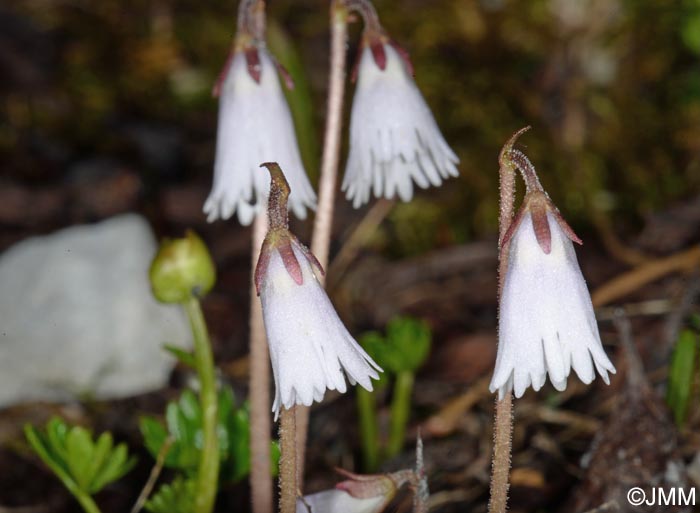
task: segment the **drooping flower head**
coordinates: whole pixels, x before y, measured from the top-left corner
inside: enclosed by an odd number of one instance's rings
[[[227,219],[237,212],[239,221],[245,225],[250,224],[255,215],[262,210],[267,196],[268,181],[259,170],[259,163],[274,160],[283,165],[294,191],[289,199],[291,209],[298,218],[306,218],[306,208],[315,209],[316,198],[301,160],[291,115],[277,76],[277,70],[281,73],[288,87],[292,88],[291,78],[267,51],[264,41],[264,2],[260,0],[242,0],[239,8],[238,29],[233,48],[214,88],[214,94],[220,98],[213,188],[203,207],[210,222],[220,218]]]
[[[297,513],[332,513],[336,512],[351,513],[381,513],[396,494],[398,490],[409,479],[407,471],[400,471],[392,474],[366,475],[353,474],[342,469],[335,469],[349,479],[336,484],[335,489],[325,490],[297,499]]]
[[[397,196],[404,201],[409,201],[413,194],[413,182],[420,187],[439,186],[447,177],[459,175],[456,166],[459,161],[444,139],[430,110],[413,80],[413,68],[406,52],[389,38],[379,23],[376,13],[369,1],[358,2],[365,21],[365,26],[357,66],[355,72],[357,83],[351,114],[349,155],[342,188],[356,208],[367,202],[372,194],[376,197],[392,198]]]
[[[352,384],[358,383],[368,390],[372,390],[371,379],[378,379],[381,369],[358,344],[343,325],[315,273],[323,274],[323,270],[314,256],[288,229],[287,201],[289,196],[289,186],[279,166],[275,163],[265,163],[271,175],[269,202],[269,230],[263,243],[255,274],[255,284],[262,303],[263,314],[276,388],[273,410],[277,416],[281,407],[290,408],[296,404],[310,405],[323,399],[326,389],[337,390],[343,394],[346,390],[345,375]]]
[[[507,267],[500,297],[499,342],[495,371],[489,387],[492,392],[498,390],[500,399],[512,391],[519,398],[530,385],[536,391],[542,387],[548,374],[553,386],[560,391],[564,390],[572,367],[583,383],[590,384],[598,371],[605,383],[609,383],[608,372],[615,373],[615,369],[605,353],[602,346],[590,296],[578,264],[572,241],[582,244],[542,188],[537,178],[534,168],[524,154],[512,148],[507,156],[525,177],[527,190],[523,205],[508,228],[501,244],[501,258],[507,258]]]
[[[326,490],[297,499],[296,513],[379,513],[385,510],[387,506],[396,495],[400,488],[406,484],[414,490],[419,486],[418,482],[421,478],[412,470],[406,469],[386,474],[362,475],[352,473],[336,467],[336,471],[348,479],[336,484],[335,489]]]

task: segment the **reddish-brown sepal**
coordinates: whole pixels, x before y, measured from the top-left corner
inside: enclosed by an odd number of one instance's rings
[[[259,53],[257,48],[253,47],[247,47],[244,51],[248,73],[255,82],[259,84],[260,82],[262,69],[261,68],[260,58]]]

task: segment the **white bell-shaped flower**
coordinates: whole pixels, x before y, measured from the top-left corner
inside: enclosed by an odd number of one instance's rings
[[[406,483],[412,481],[413,472],[409,470],[402,470],[390,474],[362,475],[354,474],[341,469],[335,469],[340,473],[350,479],[336,484],[336,488],[308,495],[297,499],[296,513],[379,513],[385,510],[390,501],[394,498],[398,490]]]
[[[585,384],[591,383],[595,376],[594,367],[607,385],[609,381],[608,372],[615,373],[615,369],[603,349],[589,293],[578,264],[572,241],[580,242],[544,194],[538,192],[534,208],[530,209],[526,202],[511,230],[508,264],[500,302],[499,341],[495,371],[489,387],[492,392],[498,391],[501,399],[512,390],[519,398],[530,385],[536,391],[542,387],[548,374],[554,387],[560,391],[565,390],[571,367]]]
[[[385,508],[386,500],[381,496],[365,498],[357,498],[352,496],[346,491],[334,489],[330,489],[305,496],[304,499],[297,499],[296,513],[334,513],[338,512],[349,513],[379,513]]]
[[[290,111],[279,82],[275,63],[264,47],[260,44],[235,50],[222,73],[216,90],[219,95],[219,111],[213,188],[203,207],[210,223],[220,218],[227,219],[237,212],[239,221],[244,225],[250,224],[255,215],[264,208],[268,190],[268,178],[259,170],[260,162],[277,161],[284,167],[293,190],[290,200],[290,208],[298,218],[305,219],[307,208],[315,209],[316,197],[309,181],[301,159]]]
[[[313,401],[321,401],[327,389],[346,392],[345,375],[353,385],[358,383],[369,391],[373,390],[371,379],[376,379],[382,370],[360,346],[344,326],[315,274],[313,267],[319,272],[323,272],[316,258],[287,230],[287,195],[289,190],[279,166],[266,164],[273,177],[270,198],[270,227],[262,248],[255,275],[256,285],[261,301],[276,389],[273,410],[277,416],[281,407],[290,408],[296,404],[311,405]]]
[[[364,43],[359,60],[357,82],[351,114],[349,155],[342,187],[348,200],[357,208],[368,201],[372,192],[375,197],[393,198],[397,196],[404,201],[409,201],[413,195],[413,182],[421,188],[440,185],[447,177],[459,175],[456,165],[459,161],[444,139],[429,108],[413,80],[410,62],[405,54],[398,46],[391,44],[384,35]]]

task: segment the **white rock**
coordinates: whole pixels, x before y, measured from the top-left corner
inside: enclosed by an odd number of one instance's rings
[[[147,221],[136,214],[126,214],[95,224],[67,228],[50,235],[31,238],[17,244],[0,255],[0,406],[31,400],[66,400],[80,395],[102,399],[122,397],[157,389],[165,384],[174,364],[173,360],[161,347],[165,343],[188,347],[191,339],[185,317],[178,307],[161,305],[152,298],[148,277],[148,268],[156,250],[156,241]]]

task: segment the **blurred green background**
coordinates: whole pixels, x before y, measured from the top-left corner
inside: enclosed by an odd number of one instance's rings
[[[410,254],[495,233],[497,212],[497,154],[511,132],[529,123],[534,129],[522,139],[546,189],[571,223],[580,228],[592,224],[619,230],[639,228],[645,216],[677,200],[697,195],[700,188],[700,1],[671,2],[619,0],[537,0],[522,2],[502,0],[382,0],[375,3],[387,31],[412,54],[417,80],[446,138],[461,158],[460,177],[435,190],[420,193],[419,201],[396,208],[390,218],[396,228],[391,252]],[[140,205],[144,211],[167,184],[195,184],[208,189],[213,165],[217,104],[210,91],[225,60],[234,33],[237,2],[178,0],[24,0],[0,6],[0,68],[2,72],[0,120],[0,155],[3,179],[30,187],[44,187],[75,179],[83,160],[109,158],[134,171],[141,183]],[[309,174],[316,179],[324,117],[328,51],[327,2],[316,0],[273,0],[269,2],[270,44],[298,81],[291,98]],[[351,28],[350,63],[355,57],[360,23]],[[401,236],[401,225],[412,225],[411,236]],[[346,115],[353,91],[348,87]]]

